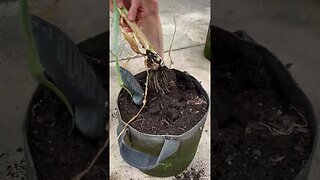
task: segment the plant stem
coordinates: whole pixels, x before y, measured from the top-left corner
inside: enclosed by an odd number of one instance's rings
[[[113,1],[114,10],[113,25],[114,32],[113,47],[113,52],[112,54],[114,55],[116,64],[116,71],[118,82],[119,85],[129,93],[132,98],[132,93],[126,88],[123,82],[121,77],[119,64],[118,49],[118,45],[119,27],[119,22],[120,16],[119,11],[117,11],[118,8],[115,1]]]

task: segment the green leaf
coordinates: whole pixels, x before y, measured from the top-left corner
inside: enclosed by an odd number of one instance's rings
[[[121,87],[128,92],[131,97],[132,97],[132,92],[130,92],[123,82],[122,78],[121,77],[119,61],[118,52],[119,47],[118,43],[119,37],[119,26],[120,14],[117,8],[116,2],[114,0],[113,3],[113,9],[114,7],[113,16],[113,28],[114,34],[113,38],[114,38],[112,42],[113,46],[113,50],[112,53],[115,59],[116,67],[116,71],[118,82],[118,83],[120,86]]]
[[[107,95],[101,83],[91,67],[87,62],[76,45],[72,41],[70,38],[57,27],[34,15],[31,20],[27,10],[27,4],[26,0],[21,0],[22,14],[24,28],[29,42],[29,61],[31,72],[39,82],[47,86],[57,94],[64,102],[67,106],[73,117],[77,128],[85,135],[89,137],[94,137],[103,136],[105,132]]]
[[[74,117],[74,112],[73,112],[71,104],[66,97],[62,91],[48,80],[44,75],[45,70],[44,69],[40,62],[39,57],[33,35],[32,30],[29,12],[28,11],[28,5],[27,0],[20,0],[20,10],[21,14],[20,15],[22,19],[22,27],[27,39],[28,45],[28,67],[31,73],[35,78],[35,79],[46,86],[57,94],[61,100],[65,103],[67,107],[69,112],[71,113],[72,117]]]
[[[144,97],[144,92],[137,80],[135,79],[134,75],[124,68],[122,67],[120,67],[120,71],[121,77],[125,85],[132,94],[132,96],[133,100],[136,105],[142,105]]]

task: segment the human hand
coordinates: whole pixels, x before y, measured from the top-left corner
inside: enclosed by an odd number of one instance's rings
[[[149,41],[152,45],[157,53],[163,58],[163,39],[162,30],[159,13],[159,9],[158,0],[109,0],[109,7],[112,12],[113,10],[113,1],[116,1],[118,7],[126,7],[127,10],[128,8],[128,19],[137,23],[138,26],[141,27],[142,31],[146,36]],[[122,26],[126,32],[132,32],[131,28],[124,22],[123,22]]]
[[[128,9],[128,19],[137,23],[138,26],[142,26],[145,18],[149,16],[158,15],[158,0],[116,0],[118,8],[126,7],[124,8]],[[111,11],[113,11],[113,0],[109,0],[109,6]],[[132,31],[127,25],[125,28],[126,31]]]

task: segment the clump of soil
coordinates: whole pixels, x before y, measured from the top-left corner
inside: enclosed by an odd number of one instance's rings
[[[38,101],[34,106],[30,127],[30,131],[28,136],[30,149],[36,169],[38,173],[38,179],[43,180],[70,179],[84,170],[95,156],[101,147],[101,144],[96,143],[91,139],[86,138],[75,128],[72,133],[68,135],[72,125],[72,118],[63,102],[50,90],[47,88],[42,86]],[[109,176],[107,172],[108,164],[108,154],[106,150],[101,155],[96,163],[89,173],[82,179],[105,179]],[[103,83],[105,89],[108,89],[106,76],[108,68],[107,64],[102,62],[108,57],[97,57],[86,55],[88,61],[95,71],[97,75]],[[84,43],[82,47],[86,47]]]
[[[265,180],[294,179],[299,172],[303,167],[305,161],[309,156],[312,146],[309,132],[306,126],[306,121],[299,111],[290,105],[286,97],[279,89],[273,78],[268,72],[264,63],[263,59],[252,61],[245,59],[239,54],[229,52],[224,58],[217,58],[212,66],[214,95],[213,116],[214,117],[212,131],[213,136],[212,140],[213,162],[212,160],[213,179],[221,180],[228,179],[242,180],[255,179]],[[295,128],[293,125],[299,125]]]
[[[169,92],[165,94],[162,94],[152,89],[148,90],[146,106],[134,121],[130,125],[137,130],[144,133],[158,135],[163,135],[167,134],[174,135],[180,135],[189,130],[196,125],[207,111],[208,105],[207,101],[200,93],[193,82],[189,80],[183,75],[175,73],[175,70],[168,70],[173,72],[174,76],[167,76],[170,83]],[[141,107],[134,104],[128,92],[122,91],[119,98],[119,109],[124,122],[128,122],[131,118],[137,114]],[[145,81],[146,73],[140,74],[137,79],[143,89],[145,88]]]
[[[204,170],[203,169],[197,170],[193,168],[190,168],[190,170],[187,170],[180,174],[181,175],[176,175],[174,178],[174,180],[200,180],[204,173]]]

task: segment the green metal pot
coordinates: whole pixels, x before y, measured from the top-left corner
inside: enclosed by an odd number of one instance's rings
[[[186,169],[192,161],[195,156],[207,115],[207,112],[198,123],[193,128],[181,135],[154,135],[141,133],[133,128],[129,125],[120,137],[118,141],[121,156],[127,163],[136,168],[149,175],[159,177],[167,177],[177,175]],[[193,83],[201,95],[201,96],[205,98],[208,105],[207,110],[209,109],[209,97],[201,85],[196,79],[185,72],[174,70],[178,79],[183,79]],[[121,113],[119,113],[119,123],[117,131],[118,136],[125,126],[126,123],[121,119]],[[138,79],[144,79],[146,76],[146,72],[142,72],[134,76]],[[121,90],[119,94],[117,103],[119,107],[119,97],[123,90]]]

